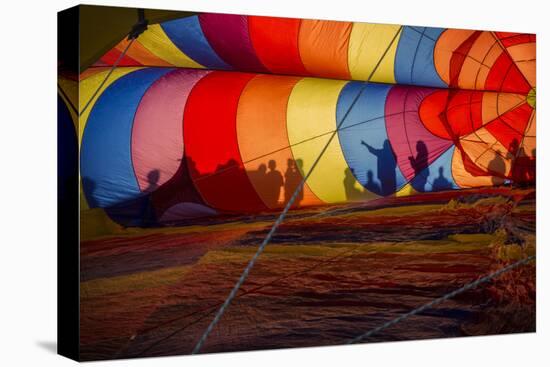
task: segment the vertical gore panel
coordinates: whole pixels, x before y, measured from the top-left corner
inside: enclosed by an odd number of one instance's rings
[[[199,18],[202,29],[210,44],[221,58],[236,69],[244,71],[266,72],[268,71],[262,64],[257,57],[249,36],[248,21],[246,16],[223,14],[201,14]]]
[[[399,35],[395,38],[401,26],[395,25],[372,24],[366,23],[354,23],[349,42],[349,50],[348,61],[351,79],[362,80],[368,80],[370,75],[372,74],[370,81],[388,83],[395,83],[394,70],[394,63],[398,42],[399,44]]]
[[[83,186],[87,200],[91,207],[108,207],[124,203],[142,195],[135,176],[131,156],[131,136],[135,113],[143,95],[153,82],[173,69],[143,69],[121,77],[102,93],[90,113],[84,134],[82,143],[80,164]]]
[[[206,39],[200,25],[198,16],[191,16],[161,23],[162,28],[175,45],[182,51],[198,63],[208,68],[217,69],[228,69],[232,68],[218,56]]]
[[[231,211],[254,211],[267,209],[257,194],[244,169],[237,140],[236,121],[237,108],[242,91],[253,76],[252,74],[224,72],[213,72],[196,84],[188,98],[184,118],[184,139],[186,158],[188,167],[195,167],[189,171],[196,187],[207,204],[217,209]]]
[[[132,159],[135,173],[141,191],[151,192],[171,179],[178,170],[184,155],[183,134],[183,115],[188,95],[195,84],[210,72],[201,70],[179,69],[167,74],[158,79],[147,91],[142,99],[135,116],[132,134]]]
[[[339,132],[339,138],[346,161],[356,177],[367,190],[376,194],[385,196],[391,194],[404,185],[405,180],[397,166],[397,162],[387,135],[384,115],[386,98],[391,85],[369,84],[358,82],[351,82],[346,85],[340,95],[337,108],[337,121],[344,121]],[[346,113],[347,117],[343,120]],[[351,107],[355,100],[355,104]]]
[[[299,50],[302,61],[307,71],[313,75],[321,77],[344,79],[350,79],[350,73],[348,67],[348,45],[353,23],[347,22],[328,21],[320,20],[302,20],[299,35]]]
[[[304,175],[308,173],[336,128],[336,107],[339,94],[347,82],[323,79],[305,78],[296,84],[291,94],[288,104],[287,125],[289,140],[292,146],[294,158],[302,162],[301,170]],[[337,133],[306,182],[318,198],[327,203],[343,202],[355,199],[355,195],[348,194],[358,191],[357,199],[360,199],[361,186],[350,171],[341,149]]]
[[[287,105],[291,91],[300,78],[281,76],[258,75],[248,83],[240,98],[237,119],[237,132],[240,150],[244,165],[251,182],[266,205],[271,209],[283,206],[289,199],[303,178],[301,172],[297,167],[290,147],[286,128],[287,124]],[[298,196],[295,202],[296,206],[322,204],[305,184],[303,194]],[[274,167],[270,168],[270,161],[276,162]]]
[[[271,73],[302,75],[308,75],[300,57],[298,45],[298,38],[301,21],[300,19],[250,16],[248,18],[250,37],[256,53],[261,61]]]

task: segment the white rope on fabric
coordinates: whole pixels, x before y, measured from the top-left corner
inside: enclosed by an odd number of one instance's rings
[[[131,38],[127,45],[123,51],[119,56],[115,62],[111,67],[109,71],[98,87],[96,89],[92,95],[79,113],[78,115],[81,116],[87,110],[91,103],[103,87],[114,71],[117,67],[119,63],[125,55],[128,50],[133,43],[137,38],[138,37],[134,38]]]
[[[79,117],[87,110],[91,103],[103,87],[127,52],[133,43],[143,32],[147,30],[149,22],[145,17],[145,10],[141,8],[137,9],[137,16],[138,20],[132,27],[132,28],[127,35],[127,40],[129,41],[125,48],[115,61],[107,74],[96,90],[94,92],[82,109],[78,114]]]
[[[517,261],[494,272],[480,278],[457,289],[431,301],[425,304],[387,322],[382,325],[356,337],[348,341],[347,344],[353,344],[358,343],[365,339],[405,320],[410,317],[420,313],[456,296],[471,289],[475,288],[482,284],[490,281],[516,268],[527,264],[535,259],[535,255],[532,255]]]
[[[226,310],[236,296],[240,288],[247,278],[255,263],[270,241],[274,233],[282,222],[296,199],[298,194],[302,190],[305,183],[313,171],[328,148],[352,109],[377,70],[393,44],[404,27],[400,26],[382,55],[373,69],[350,105],[342,119],[313,163],[309,170],[295,190],[292,196],[275,222],[266,236],[249,262],[224,302],[218,310],[215,316],[204,332],[191,353],[194,354],[199,353],[211,332],[220,320]]]

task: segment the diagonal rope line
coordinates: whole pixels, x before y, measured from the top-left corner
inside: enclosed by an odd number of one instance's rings
[[[360,96],[375,73],[386,55],[402,30],[404,26],[400,26],[388,46],[383,53],[367,79],[362,85],[358,93],[355,97],[342,119],[338,124],[337,128],[332,134],[319,154],[308,172],[303,178],[295,190],[292,196],[264,239],[256,252],[247,265],[237,282],[209,325],[202,335],[191,354],[197,354],[201,349],[207,338],[221,318],[228,307],[236,296],[240,288],[245,281],[257,260],[271,239],[276,230],[282,222],[296,199],[298,194],[328,148],[342,125],[358,100]]]
[[[376,328],[375,328],[348,341],[347,344],[354,344],[359,342],[366,338],[367,338],[408,318],[431,308],[464,292],[477,287],[482,284],[490,281],[516,268],[527,264],[535,259],[535,255],[531,255],[531,256],[515,262],[496,271],[480,278],[457,289],[427,303],[409,312],[391,320]]]
[[[75,106],[70,99],[66,93],[60,85],[58,81],[57,86],[59,91],[63,98],[69,105],[70,106],[74,113],[78,115],[78,111]]]
[[[103,87],[114,71],[117,67],[119,63],[125,55],[128,50],[133,43],[137,38],[131,38],[127,45],[123,51],[119,56],[115,62],[114,62],[109,71],[101,83],[79,113],[79,117],[87,110],[91,103]]]
[[[277,284],[278,282],[302,275],[326,265],[336,263],[351,256],[367,244],[361,243],[350,249],[341,252],[327,259],[319,261],[304,269],[286,274],[277,278],[247,290],[243,290],[236,298],[246,297],[247,295],[256,293],[262,290],[262,289],[271,287]],[[146,334],[161,327],[200,313],[206,310],[206,313],[191,321],[167,336],[155,342],[134,356],[136,357],[140,357],[156,346],[177,334],[185,330],[189,327],[201,321],[215,312],[222,302],[217,303],[186,315],[182,316],[176,318],[142,331],[140,334]],[[137,334],[131,337],[134,340]]]

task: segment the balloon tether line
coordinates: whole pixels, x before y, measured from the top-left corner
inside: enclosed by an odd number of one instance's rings
[[[109,71],[105,77],[88,100],[82,109],[78,114],[79,118],[87,110],[91,103],[96,97],[112,74],[117,67],[120,62],[126,54],[130,47],[133,43],[139,36],[142,33],[147,29],[148,25],[148,20],[145,18],[143,9],[137,9],[138,13],[138,22],[134,25],[130,31],[127,36],[128,43],[123,51],[116,60],[111,67]]]
[[[516,268],[527,264],[535,259],[535,255],[531,255],[526,258],[517,261],[496,271],[467,284],[457,289],[431,301],[425,304],[391,320],[378,327],[375,328],[348,341],[347,344],[353,344],[361,342],[363,339],[367,338],[408,318],[431,308],[464,292],[477,287],[482,284],[490,281]]]
[[[282,222],[293,204],[298,194],[302,189],[305,183],[319,162],[321,158],[330,145],[335,136],[357,101],[383,60],[386,55],[402,30],[403,26],[400,26],[375,66],[350,105],[342,119],[339,123],[336,130],[332,134],[312,165],[308,172],[303,178],[295,190],[292,196],[275,222],[244,270],[228,296],[217,312],[215,316],[204,332],[191,353],[196,355],[201,349],[213,329],[219,321],[228,307],[236,296],[240,288],[247,278],[251,270],[269,242],[278,227]]]

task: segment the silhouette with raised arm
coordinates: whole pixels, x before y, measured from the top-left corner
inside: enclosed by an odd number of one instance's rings
[[[411,165],[414,171],[414,188],[420,191],[425,191],[425,185],[427,181],[429,174],[428,170],[425,169],[428,167],[428,150],[426,145],[423,141],[419,140],[416,144],[416,157],[412,156],[408,157]]]
[[[391,143],[386,138],[381,149],[377,149],[362,140],[361,144],[365,146],[371,154],[377,157],[377,177],[380,183],[380,186],[377,191],[372,191],[378,194],[385,196],[390,195],[394,193],[396,189],[396,162],[395,155],[391,147]],[[371,191],[373,190],[366,187]]]

